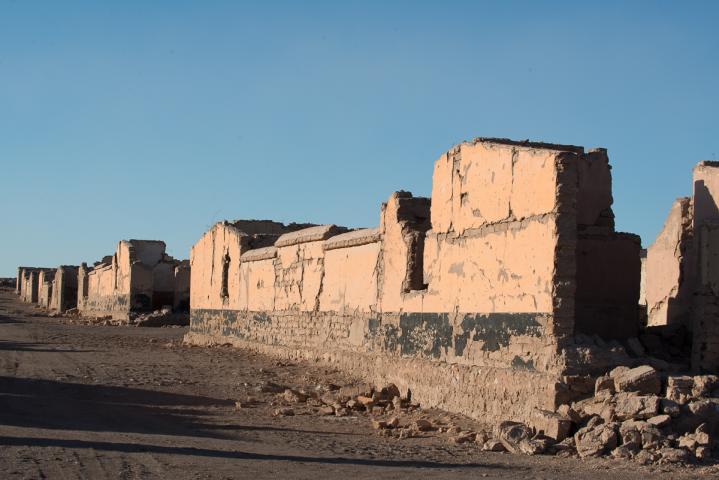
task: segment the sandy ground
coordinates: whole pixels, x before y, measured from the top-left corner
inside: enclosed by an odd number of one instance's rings
[[[370,416],[357,414],[349,417],[319,416],[308,407],[295,407],[296,416],[273,417],[277,395],[259,392],[258,386],[271,382],[282,385],[307,388],[349,384],[354,380],[322,365],[291,364],[229,347],[201,348],[181,345],[186,328],[148,328],[81,325],[70,319],[45,317],[37,308],[20,303],[9,289],[0,291],[0,477],[4,479],[140,479],[329,478],[445,478],[568,479],[719,478],[717,466],[687,467],[654,466],[645,467],[626,461],[607,459],[586,460],[481,452],[476,444],[451,445],[446,435],[433,433],[401,440],[379,436],[371,427]],[[420,411],[412,415],[430,415],[472,428],[472,421],[437,411]],[[236,410],[235,402],[254,403]]]

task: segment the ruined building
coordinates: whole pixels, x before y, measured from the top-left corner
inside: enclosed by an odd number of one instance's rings
[[[52,287],[52,293],[48,309],[62,313],[68,310],[77,308],[78,272],[78,266],[63,265],[57,268],[55,272]]]
[[[28,303],[38,303],[40,299],[41,288],[40,281],[40,274],[46,272],[52,272],[54,269],[33,267],[18,267],[18,280],[17,278],[18,293],[21,299],[22,300]]]
[[[439,407],[488,420],[508,418],[532,422],[541,411],[552,411],[570,399],[594,390],[591,374],[601,373],[615,364],[630,362],[619,342],[637,335],[640,274],[640,242],[638,236],[614,232],[610,167],[605,149],[585,150],[581,147],[480,138],[455,147],[435,161],[431,200],[396,191],[381,208],[378,227],[351,231],[330,224],[297,229],[272,222],[217,223],[191,248],[191,326],[185,340],[199,344],[230,343],[282,356],[324,360],[379,384],[393,383],[424,405]]]
[[[119,320],[130,320],[134,315],[168,307],[176,310],[188,307],[190,274],[189,262],[176,260],[165,253],[166,246],[164,242],[151,240],[124,240],[119,242],[115,253],[90,267],[83,263],[78,270],[78,296],[77,307],[81,314],[86,316],[109,317]]]
[[[719,265],[719,214],[719,162],[704,161],[697,164],[693,170],[693,193],[691,198],[683,197],[676,200],[671,208],[662,230],[647,251],[646,268],[646,284],[647,320],[650,330],[669,330],[676,338],[676,333],[686,332],[686,342],[690,344],[693,369],[704,371],[719,371]],[[682,348],[681,341],[674,348]]]
[[[39,306],[47,309],[50,305],[51,298],[53,293],[52,289],[55,275],[55,270],[49,269],[47,270],[40,270],[38,277],[38,298],[37,302]]]

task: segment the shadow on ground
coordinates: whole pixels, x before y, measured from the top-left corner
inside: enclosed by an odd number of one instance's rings
[[[253,453],[234,450],[230,451],[188,447],[172,447],[147,444],[106,442],[42,438],[32,438],[0,436],[0,445],[6,446],[70,448],[75,449],[85,448],[95,450],[128,453],[138,453],[147,452],[155,454],[179,455],[244,460],[279,461],[308,463],[405,468],[442,469],[469,469],[474,468],[511,469],[520,469],[524,468],[492,463],[446,463],[416,460],[392,460],[370,459],[339,457],[325,457]]]
[[[223,438],[220,434],[209,433],[202,429],[200,424],[196,424],[196,418],[205,415],[201,408],[214,406],[218,407],[232,405],[232,401],[201,396],[176,394],[152,390],[123,387],[73,383],[49,380],[0,376],[0,425],[36,428],[143,433],[153,434],[207,436]]]

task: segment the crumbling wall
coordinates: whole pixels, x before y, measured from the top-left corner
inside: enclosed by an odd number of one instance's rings
[[[38,278],[38,306],[45,308],[49,308],[53,290],[53,284],[55,272],[50,270],[40,270]]]
[[[695,261],[693,231],[693,207],[691,198],[683,197],[675,200],[668,215],[663,228],[647,251],[646,266],[646,294],[648,325],[655,326],[690,323],[692,295],[694,288]]]
[[[178,312],[189,312],[190,304],[190,294],[191,272],[189,260],[183,260],[174,268],[174,298],[173,309]]]
[[[694,208],[693,229],[695,234],[694,242],[697,259],[696,278],[693,301],[694,314],[690,326],[693,332],[692,353],[692,365],[695,370],[715,373],[719,371],[719,161],[701,161],[693,168],[693,192]]]
[[[77,266],[62,265],[56,270],[53,282],[52,295],[49,308],[61,313],[73,308],[77,308],[78,296],[78,279],[79,275]]]
[[[106,257],[89,270],[84,263],[78,271],[78,289],[81,294],[77,304],[81,314],[86,316],[109,317],[120,320],[130,320],[134,315],[160,309],[166,306],[171,308],[176,304],[175,295],[178,290],[176,279],[187,282],[187,276],[176,275],[176,268],[182,263],[165,254],[165,243],[161,241],[141,240],[124,240],[119,242],[114,255]],[[182,293],[186,298],[189,293],[182,287]]]
[[[40,272],[50,271],[52,269],[36,267],[21,267],[19,285],[19,294],[22,301],[29,303],[39,303],[40,287]],[[46,292],[47,295],[50,292]]]
[[[216,309],[236,309],[248,308],[248,286],[240,283],[240,257],[246,252],[272,246],[281,235],[311,226],[307,224],[284,224],[267,220],[237,220],[232,222],[224,221],[213,225],[192,248],[190,256],[191,275],[190,302],[193,308]]]
[[[530,419],[534,408],[553,409],[575,393],[566,373],[583,372],[595,358],[583,357],[574,341],[575,327],[590,330],[594,322],[604,322],[600,331],[615,335],[630,335],[637,330],[629,317],[636,312],[639,293],[639,245],[636,236],[614,233],[609,165],[604,149],[588,152],[578,147],[479,138],[453,148],[435,163],[431,200],[396,191],[381,208],[379,228],[346,232],[330,224],[283,234],[270,246],[254,246],[251,234],[232,224],[217,224],[192,247],[191,327],[186,340],[198,343],[227,342],[278,355],[325,360],[377,382],[393,382],[425,404],[492,419]],[[618,319],[609,318],[606,306],[618,302]],[[605,282],[618,272],[628,274],[622,283]],[[226,282],[222,274],[226,256],[239,262],[224,269]],[[584,323],[576,322],[575,306],[584,313]],[[615,322],[627,328],[616,331]]]
[[[324,242],[324,271],[321,286],[321,294],[319,300],[319,310],[327,312],[337,312],[341,315],[347,315],[360,312],[365,313],[376,312],[378,308],[380,262],[382,249],[379,228],[357,230],[335,236]]]

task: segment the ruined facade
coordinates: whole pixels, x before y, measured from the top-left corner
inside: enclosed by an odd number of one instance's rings
[[[51,298],[53,293],[53,283],[55,274],[55,270],[40,270],[38,278],[38,298],[37,302],[39,306],[47,309],[50,305]]]
[[[54,269],[34,267],[18,267],[18,278],[17,280],[18,294],[23,301],[29,303],[38,303],[40,299],[41,289],[41,273],[46,272],[52,272]]]
[[[55,272],[52,287],[52,293],[48,309],[62,313],[68,310],[77,308],[78,272],[78,266],[63,265],[57,268]]]
[[[559,404],[587,391],[582,375],[602,371],[615,360],[605,342],[637,335],[640,274],[640,244],[638,236],[614,232],[610,168],[605,150],[480,138],[457,146],[435,161],[431,200],[396,191],[381,208],[378,228],[348,231],[330,224],[284,233],[282,224],[221,223],[214,226],[192,247],[191,327],[186,339],[195,343],[227,342],[278,355],[324,360],[378,383],[393,382],[421,403],[488,419],[515,419],[531,421],[537,410],[554,410]],[[602,348],[585,339],[598,338]]]
[[[719,371],[719,257],[719,235],[716,231],[719,227],[719,162],[704,161],[697,164],[693,170],[693,194],[691,198],[683,197],[676,200],[671,208],[662,230],[647,251],[646,270],[646,293],[648,325],[657,329],[686,330],[691,337],[692,366],[696,371]]]
[[[165,243],[161,241],[141,240],[124,240],[119,242],[115,254],[104,257],[102,261],[89,268],[84,263],[79,267],[77,285],[78,294],[77,307],[83,316],[108,317],[119,320],[129,320],[136,314],[158,310],[164,307],[180,308],[187,303],[189,282],[189,272],[186,262],[176,260],[165,253]]]

